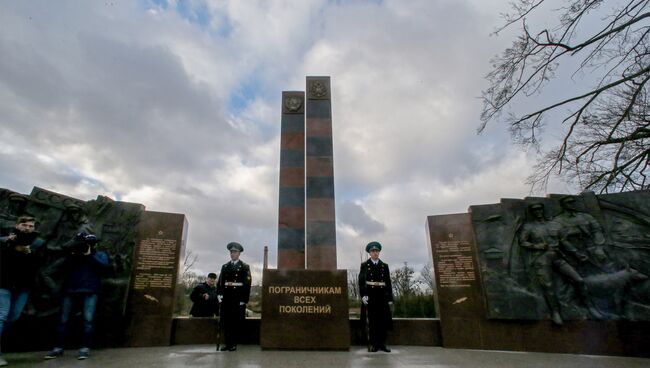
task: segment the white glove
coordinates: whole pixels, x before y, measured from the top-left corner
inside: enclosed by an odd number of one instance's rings
[[[363,304],[367,305],[368,303],[368,296],[363,296],[361,300],[362,300]]]
[[[221,295],[217,295],[218,302],[221,303],[223,299],[223,296]]]
[[[388,304],[391,305],[393,304],[393,301],[389,301]]]
[[[241,306],[246,304],[247,303],[241,302],[238,304]]]

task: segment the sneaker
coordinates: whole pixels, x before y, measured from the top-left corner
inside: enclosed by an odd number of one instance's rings
[[[0,357],[0,366],[7,366],[8,364],[8,363],[2,356],[1,354]]]
[[[89,358],[89,352],[90,352],[88,348],[81,348],[77,357],[78,360],[84,360]]]
[[[54,359],[63,355],[63,351],[64,352],[62,348],[54,348],[53,350],[48,353],[44,356],[44,359]]]

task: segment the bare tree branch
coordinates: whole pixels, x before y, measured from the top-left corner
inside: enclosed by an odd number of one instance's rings
[[[570,64],[572,59],[578,61],[573,77],[595,76],[600,80],[584,92],[521,114],[509,112],[506,120],[515,143],[535,146],[540,154],[534,173],[527,180],[534,188],[545,188],[551,175],[556,175],[585,189],[607,192],[640,189],[648,189],[647,173],[649,158],[650,137],[648,133],[650,93],[650,0],[630,0],[618,8],[604,9],[610,13],[605,19],[595,10],[611,3],[601,0],[576,0],[555,12],[560,12],[558,26],[532,33],[526,21],[526,16],[545,10],[541,7],[545,1],[519,0],[513,5],[514,13],[505,17],[506,23],[498,32],[521,21],[522,33],[503,53],[492,60],[493,70],[486,76],[491,85],[482,93],[484,106],[478,131],[482,132],[488,123],[498,118],[522,99],[543,93],[547,83],[555,78],[555,73],[561,65]],[[547,113],[551,115],[564,114],[561,120],[564,132],[556,146],[543,153],[538,143],[546,123]]]
[[[191,250],[188,250],[185,254],[185,256],[183,262],[183,270],[181,274],[181,277],[189,272],[194,266],[198,259],[198,255],[194,254]]]

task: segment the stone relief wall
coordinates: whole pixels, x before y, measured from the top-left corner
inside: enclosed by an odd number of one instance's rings
[[[551,195],[545,198],[504,199],[498,204],[471,206],[470,210],[480,266],[480,276],[485,292],[488,319],[527,319],[536,320],[549,318],[559,325],[565,320],[586,319],[606,320],[619,319],[650,321],[650,194],[650,190],[623,193],[598,195],[587,193],[575,196]]]
[[[29,195],[17,193],[7,189],[0,188],[0,232],[5,233],[13,226],[17,217],[23,215],[31,215],[37,219],[36,230],[45,242],[44,249],[39,253],[41,258],[41,267],[25,313],[28,318],[34,320],[53,320],[59,313],[62,281],[59,268],[65,254],[61,246],[79,232],[94,233],[99,239],[96,248],[108,253],[112,267],[110,272],[104,277],[96,317],[97,336],[98,343],[107,342],[114,346],[123,337],[125,311],[138,223],[145,208],[140,204],[116,201],[104,196],[98,196],[95,200],[84,201],[35,187]]]

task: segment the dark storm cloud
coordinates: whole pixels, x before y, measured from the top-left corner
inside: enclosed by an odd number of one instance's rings
[[[366,212],[362,206],[352,202],[345,202],[338,206],[338,212],[337,214],[338,220],[341,224],[351,226],[356,231],[362,235],[365,236],[376,234],[383,232],[386,228],[383,224],[374,219]]]
[[[508,41],[488,37],[504,8],[492,9],[483,1],[382,1],[320,2],[251,1],[209,2],[193,10],[210,14],[179,14],[174,6],[159,6],[157,2],[121,2],[109,7],[93,2],[0,2],[0,132],[5,140],[0,148],[1,187],[27,192],[35,185],[87,200],[101,194],[147,205],[146,209],[187,214],[189,225],[188,248],[200,256],[196,271],[213,271],[228,258],[224,245],[235,240],[245,245],[245,260],[260,265],[264,246],[269,246],[271,267],[276,261],[280,96],[281,90],[303,90],[305,75],[332,75],[335,173],[338,219],[337,239],[339,268],[354,268],[365,254],[359,250],[370,240],[378,240],[387,247],[381,256],[396,266],[406,261],[417,268],[428,260],[423,223],[426,215],[464,211],[469,204],[496,202],[499,196],[526,195],[525,187],[518,184],[525,177],[527,159],[513,150],[501,129],[476,137],[480,104],[478,98],[491,55]]]

